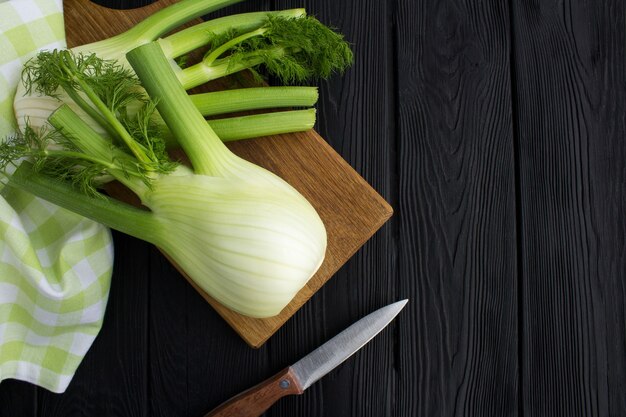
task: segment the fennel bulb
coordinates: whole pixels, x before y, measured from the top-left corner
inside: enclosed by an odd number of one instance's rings
[[[304,198],[284,183],[269,184],[263,181],[256,184],[236,179],[193,174],[186,176],[167,175],[154,182],[153,189],[142,196],[142,202],[151,209],[159,225],[155,244],[165,251],[200,287],[223,304],[240,313],[255,317],[267,317],[276,315],[284,308],[317,270],[324,259],[326,244],[325,228],[316,212]]]

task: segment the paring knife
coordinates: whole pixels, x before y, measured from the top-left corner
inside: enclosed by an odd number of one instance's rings
[[[235,396],[204,416],[207,417],[257,417],[262,414],[279,399],[287,395],[301,394],[310,386],[343,362],[362,347],[387,326],[404,307],[409,300],[402,300],[377,310],[361,319],[294,364],[261,383]]]

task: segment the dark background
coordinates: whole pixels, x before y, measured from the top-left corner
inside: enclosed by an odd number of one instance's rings
[[[103,329],[65,394],[59,396],[19,381],[5,381],[0,386],[0,416],[200,416],[231,396],[278,372],[368,312],[403,297],[412,300],[394,323],[369,345],[299,397],[284,398],[266,414],[272,417],[352,417],[561,416],[565,417],[626,416],[626,320],[625,301],[626,121],[625,2],[616,0],[387,0],[262,0],[227,8],[226,12],[300,7],[343,32],[354,47],[356,62],[346,75],[321,84],[317,130],[396,210],[394,217],[260,350],[249,349],[153,247],[116,233],[116,265],[111,295]],[[111,7],[130,6],[132,0],[110,1]]]

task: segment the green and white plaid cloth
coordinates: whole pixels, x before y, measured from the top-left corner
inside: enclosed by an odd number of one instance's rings
[[[58,393],[65,391],[81,361],[92,344],[101,327],[109,291],[113,260],[112,239],[107,228],[23,192],[6,188],[0,197],[0,381],[11,378],[27,381]],[[12,104],[23,63],[40,49],[65,47],[62,0],[0,0],[0,140],[15,132],[16,126]]]

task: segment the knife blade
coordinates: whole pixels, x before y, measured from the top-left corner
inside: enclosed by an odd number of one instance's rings
[[[279,399],[287,395],[298,395],[346,360],[366,344],[389,324],[405,306],[408,300],[403,300],[391,304],[377,310],[362,318],[322,345],[295,363],[272,377],[249,389],[233,397],[204,416],[206,417],[257,417],[261,415]]]

